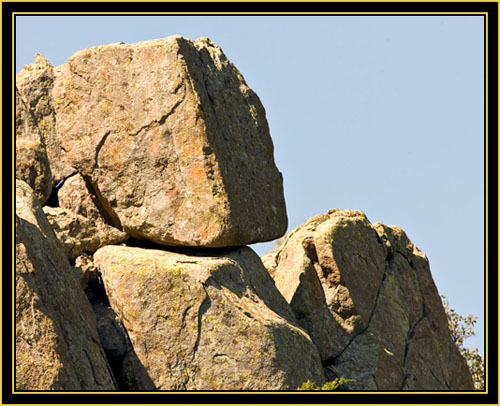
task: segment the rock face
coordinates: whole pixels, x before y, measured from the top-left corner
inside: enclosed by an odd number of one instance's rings
[[[27,67],[18,76],[25,92],[35,93],[38,83],[45,98],[40,121],[53,123],[46,131],[54,141],[51,150],[60,167],[56,178],[65,178],[77,168],[114,226],[137,238],[145,238],[160,244],[208,247],[240,246],[250,243],[275,239],[285,233],[287,222],[281,175],[274,164],[273,149],[264,109],[257,96],[246,84],[240,73],[217,46],[204,37],[194,42],[175,35],[164,39],[129,45],[121,43],[91,48],[77,52],[64,64],[52,70],[40,56],[35,65]],[[48,79],[44,81],[37,79],[41,71]]]
[[[60,207],[69,210],[73,213],[94,221],[110,225],[114,220],[107,217],[107,213],[95,195],[91,193],[91,186],[87,184],[82,176],[78,172],[72,176],[66,179],[57,192],[58,202]]]
[[[43,203],[49,198],[52,190],[52,175],[46,150],[45,141],[41,135],[37,124],[30,108],[25,103],[16,87],[15,91],[16,113],[16,178],[20,179],[28,183],[35,193],[39,200]]]
[[[408,238],[400,228],[377,223],[372,225],[362,212],[349,210],[331,210],[326,214],[315,216],[297,229],[291,232],[280,248],[265,255],[263,261],[284,297],[289,302],[300,325],[307,330],[318,349],[329,379],[335,374],[351,380],[346,385],[349,390],[428,390],[473,389],[471,375],[451,337],[444,308],[432,278],[427,258]]]
[[[247,247],[214,256],[192,256],[164,251],[118,246],[107,246],[97,251],[93,257],[101,273],[111,305],[126,328],[136,353],[157,389],[220,390],[294,389],[309,379],[322,383],[324,379],[319,356],[308,335],[296,325],[296,321],[288,305],[276,289],[272,280],[254,252]]]
[[[22,181],[16,181],[16,280],[15,284],[16,290],[15,316],[16,324],[16,389],[21,390],[114,390],[116,387],[98,337],[94,313],[78,282],[61,246],[44,215],[39,202],[28,185]]]
[[[54,74],[52,65],[42,55],[38,54],[35,57],[35,63],[31,65],[27,65],[20,73],[16,75],[16,87],[19,91],[21,97],[31,111],[35,123],[46,147],[46,151],[49,160],[52,177],[51,181],[55,184],[70,175],[74,170],[66,161],[64,152],[56,135],[56,120],[53,103],[52,95],[52,91],[54,84]],[[16,169],[19,165],[23,165],[23,160],[18,156],[16,159]],[[17,120],[17,100],[16,102],[16,122]],[[16,138],[17,136],[17,124],[16,126]]]

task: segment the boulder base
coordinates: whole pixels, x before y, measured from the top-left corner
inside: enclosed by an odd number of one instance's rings
[[[296,325],[296,321],[288,305],[276,289],[272,280],[255,253],[247,247],[213,257],[193,256],[163,251],[117,246],[107,246],[97,251],[94,257],[102,276],[111,305],[125,326],[136,353],[158,390],[269,390],[294,389],[309,379],[322,384],[324,379],[320,358],[308,335]]]

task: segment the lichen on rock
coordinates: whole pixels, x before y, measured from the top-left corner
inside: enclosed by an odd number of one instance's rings
[[[53,180],[52,173],[46,149],[45,139],[41,134],[32,110],[23,99],[17,87],[15,89],[15,97],[16,119],[15,124],[16,140],[16,178],[24,181],[29,184],[42,204],[46,202],[52,192]]]

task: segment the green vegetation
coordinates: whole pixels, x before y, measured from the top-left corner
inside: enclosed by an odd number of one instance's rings
[[[342,377],[336,378],[332,381],[327,382],[320,387],[320,386],[313,382],[309,380],[305,382],[299,387],[295,390],[304,391],[317,391],[315,390],[332,391],[338,389],[342,385],[349,381],[349,380]]]
[[[454,341],[466,361],[473,378],[474,386],[475,390],[485,390],[484,373],[484,361],[478,349],[473,349],[465,348],[463,344],[465,339],[475,334],[473,328],[478,317],[471,315],[464,317],[456,313],[454,309],[450,308],[446,297],[442,295],[443,305],[448,316],[448,324]]]

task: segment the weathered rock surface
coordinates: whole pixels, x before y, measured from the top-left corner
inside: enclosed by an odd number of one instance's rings
[[[42,204],[49,198],[52,190],[52,175],[46,150],[45,141],[41,135],[31,109],[25,103],[16,87],[15,91],[16,125],[16,178],[27,182],[34,191],[37,197]]]
[[[472,389],[472,379],[465,362],[454,343],[448,328],[447,317],[431,275],[427,258],[408,238],[400,228],[377,223],[372,225],[362,212],[350,210],[331,210],[326,214],[316,216],[290,233],[280,248],[265,255],[263,261],[285,298],[290,304],[300,325],[308,331],[321,356],[328,379],[334,378],[330,371],[351,380],[345,387],[357,390],[427,390]]]
[[[225,390],[294,389],[309,379],[322,383],[324,379],[320,358],[308,335],[296,325],[296,320],[289,306],[277,290],[271,278],[254,252],[246,247],[210,257],[195,256],[163,251],[119,246],[107,246],[94,253],[94,260],[101,272],[110,303],[124,325],[139,359],[158,389]]]
[[[58,202],[60,207],[69,210],[78,215],[80,215],[89,219],[110,224],[114,221],[108,217],[102,217],[107,215],[106,211],[100,205],[99,200],[95,194],[91,194],[89,187],[82,176],[78,173],[66,179],[57,192]]]
[[[20,95],[32,113],[34,120],[46,148],[50,166],[53,184],[54,184],[70,175],[74,170],[66,160],[65,152],[61,146],[56,135],[56,120],[53,103],[52,92],[54,84],[54,74],[52,65],[42,55],[38,54],[35,57],[35,64],[27,65],[16,76],[16,87],[19,91]],[[16,102],[16,121],[17,119],[17,100]]]
[[[20,390],[114,390],[116,387],[97,334],[95,318],[91,306],[81,288],[59,242],[45,216],[38,200],[29,186],[25,182],[17,180],[16,185],[16,241],[16,301],[15,305],[16,371],[16,388]]]
[[[212,247],[239,246],[254,242],[272,240],[282,235],[288,226],[283,193],[282,177],[274,164],[273,149],[264,109],[257,96],[247,85],[240,73],[217,46],[205,38],[194,41],[175,36],[131,45],[120,43],[86,49],[78,52],[63,65],[53,68],[39,55],[34,65],[27,66],[18,76],[21,94],[28,96],[46,135],[51,166],[57,164],[55,180],[65,179],[77,168],[111,220],[111,224],[137,238],[145,238],[160,244]]]
[[[53,207],[45,206],[43,210],[57,237],[63,245],[67,258],[72,260],[84,253],[92,253],[101,247],[108,245],[117,244],[127,240],[129,236],[123,232],[98,220],[92,220],[77,214],[75,214],[71,211],[60,207]]]

